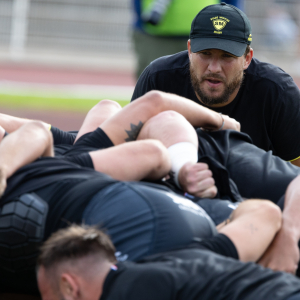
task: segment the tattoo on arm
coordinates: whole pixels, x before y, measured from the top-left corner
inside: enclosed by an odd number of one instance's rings
[[[255,225],[251,223],[249,226],[249,227],[251,234],[254,234],[257,230],[258,232],[258,228],[256,227],[255,226]]]
[[[129,137],[124,140],[127,142],[136,140],[139,133],[141,129],[144,124],[140,121],[138,125],[130,124],[131,126],[131,130],[125,130],[128,136]]]

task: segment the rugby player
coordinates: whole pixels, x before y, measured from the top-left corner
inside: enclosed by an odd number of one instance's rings
[[[244,263],[218,255],[206,249],[205,245],[196,249],[183,249],[160,254],[150,257],[139,263],[123,262],[117,262],[114,254],[115,250],[113,244],[105,234],[94,228],[83,228],[76,225],[56,232],[43,246],[38,261],[38,282],[43,300],[58,300],[62,299],[71,300],[113,300],[117,299],[136,300],[173,300],[177,299],[202,300],[214,300],[225,299],[232,300],[255,299],[278,300],[300,300],[300,280],[289,274],[274,272],[251,263]]]
[[[199,145],[199,158],[205,156],[209,158],[208,162],[214,173],[214,178],[221,177],[218,187],[220,191],[226,184],[232,187],[232,182],[226,179],[229,171],[230,177],[237,186],[242,196],[248,198],[262,198],[269,199],[276,203],[280,200],[283,207],[283,195],[288,185],[299,173],[299,168],[291,165],[272,155],[272,153],[261,150],[254,146],[246,135],[231,131],[220,131],[208,133],[198,129]],[[146,95],[113,116],[100,125],[101,129],[109,135],[110,142],[106,139],[110,145],[117,144],[125,141],[133,132],[124,128],[130,129],[132,123],[137,127],[139,123],[145,117],[144,112],[151,114],[151,108],[156,112],[167,106],[173,108],[185,114],[194,125],[200,121],[192,117],[188,109],[190,102],[174,95],[157,92],[151,92]],[[278,241],[275,252],[284,258],[280,264],[276,263],[279,269],[287,270],[293,273],[299,258],[299,252],[297,246],[299,238],[298,209],[299,205],[296,198],[288,204],[285,202],[283,229],[277,237]],[[99,145],[94,142],[98,140],[90,136],[98,135],[98,128],[95,132],[82,136],[70,151],[76,154],[98,149]],[[198,178],[194,176],[195,170],[187,164],[181,167],[183,176],[178,176],[182,188],[189,192],[189,182],[184,178],[197,178],[192,183],[197,187]],[[147,122],[140,132],[141,135],[147,126]],[[116,154],[110,161],[120,158]],[[225,119],[226,126],[227,120],[232,123],[232,119]],[[199,110],[194,110],[196,115]],[[110,125],[113,129],[107,129]],[[163,125],[165,117],[161,122]],[[117,128],[120,130],[115,134]],[[186,108],[182,108],[181,104]]]
[[[116,244],[120,259],[138,260],[148,255],[190,245],[205,245],[213,251],[247,261],[256,261],[265,251],[281,225],[281,215],[279,209],[269,201],[247,201],[239,206],[228,225],[220,227],[220,234],[215,236],[216,231],[213,223],[201,208],[192,202],[183,198],[160,186],[154,187],[142,183],[120,182],[102,173],[74,164],[71,160],[84,164],[89,161],[89,154],[85,153],[66,159],[52,157],[52,140],[48,138],[50,134],[41,123],[36,122],[41,133],[37,136],[44,143],[42,148],[39,139],[35,139],[29,159],[20,161],[14,158],[20,156],[26,148],[22,147],[20,140],[23,130],[33,125],[27,124],[5,138],[0,144],[1,167],[5,176],[9,177],[6,190],[1,199],[0,228],[0,249],[1,269],[0,276],[0,292],[35,292],[34,267],[37,245],[58,229],[64,227],[69,223],[80,223],[95,224],[107,229]],[[11,175],[16,167],[34,160],[43,154],[51,157],[40,158]],[[29,136],[24,137],[27,147],[33,142]],[[133,168],[129,175],[135,173],[140,176],[139,168]],[[153,170],[146,162],[143,169]],[[245,242],[252,238],[251,246]],[[20,145],[16,152],[16,145]],[[132,153],[136,160],[136,153]]]

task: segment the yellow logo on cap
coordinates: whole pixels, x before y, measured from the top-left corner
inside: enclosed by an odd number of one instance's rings
[[[248,38],[248,42],[249,40],[251,43],[252,39],[252,34],[250,34]]]
[[[218,31],[222,30],[230,20],[224,17],[220,16],[217,16],[210,19],[212,21],[214,28]]]

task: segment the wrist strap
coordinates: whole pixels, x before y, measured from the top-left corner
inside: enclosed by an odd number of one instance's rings
[[[225,122],[224,118],[223,117],[222,113],[219,113],[220,117],[221,115],[222,120],[222,124],[220,128],[216,130],[218,131],[222,130],[224,126]]]

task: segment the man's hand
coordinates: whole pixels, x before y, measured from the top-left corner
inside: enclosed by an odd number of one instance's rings
[[[276,271],[284,271],[290,273],[295,274],[298,266],[299,257],[299,253],[298,242],[293,238],[293,234],[291,234],[289,229],[282,227],[281,229],[275,237],[273,241],[262,257],[258,262],[261,265],[269,268]]]
[[[215,185],[215,182],[212,176],[212,172],[209,169],[207,164],[203,163],[186,163],[180,170],[178,175],[178,179],[179,183],[184,191],[192,195],[203,198],[214,198],[217,193],[217,189]]]
[[[214,131],[230,129],[237,131],[240,131],[241,127],[240,123],[234,119],[226,115],[220,114],[216,114],[218,115],[214,115],[214,124],[211,123],[206,125],[202,127],[205,130],[210,131]],[[223,124],[224,122],[224,126]]]
[[[224,121],[224,125],[222,129],[223,130],[227,129],[231,129],[236,131],[240,131],[241,130],[241,126],[239,122],[234,119],[229,117],[230,116],[224,115],[220,115],[223,117]]]

